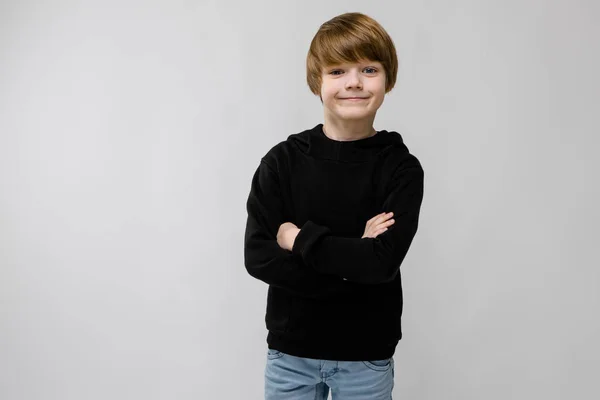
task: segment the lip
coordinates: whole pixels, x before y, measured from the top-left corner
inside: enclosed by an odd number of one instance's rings
[[[345,100],[356,101],[365,100],[368,98],[358,97],[351,97],[347,98],[341,98],[341,100]]]

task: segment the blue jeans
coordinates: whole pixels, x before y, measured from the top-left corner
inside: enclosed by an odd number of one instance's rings
[[[333,400],[391,400],[394,383],[394,362],[393,357],[385,360],[358,361],[339,361],[325,360],[297,357],[268,348],[265,372],[265,400],[327,400],[330,388]]]

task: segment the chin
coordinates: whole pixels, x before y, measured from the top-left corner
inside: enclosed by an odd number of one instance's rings
[[[367,110],[346,110],[339,112],[334,113],[341,118],[348,119],[360,119],[368,117],[373,114],[371,111]]]

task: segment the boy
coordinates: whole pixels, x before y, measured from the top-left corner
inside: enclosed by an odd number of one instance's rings
[[[417,158],[409,152],[398,132],[373,129],[376,112],[395,83],[398,65],[395,47],[389,35],[375,20],[361,13],[345,13],[323,24],[312,41],[307,59],[307,80],[311,91],[319,96],[324,107],[324,123],[290,136],[267,152],[253,176],[248,201],[244,251],[245,267],[250,275],[269,284],[265,317],[268,349],[265,373],[265,399],[327,399],[330,389],[334,400],[390,399],[394,383],[394,352],[401,335],[402,289],[399,268],[416,233],[423,194],[423,170]]]

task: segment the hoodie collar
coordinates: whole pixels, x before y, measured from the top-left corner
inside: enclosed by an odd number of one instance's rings
[[[362,162],[374,159],[383,151],[391,146],[404,146],[402,138],[400,134],[396,132],[389,132],[385,130],[377,131],[376,135],[361,139],[346,141],[337,141],[326,136],[323,130],[323,124],[321,123],[313,128],[296,135],[289,136],[303,152],[315,158],[346,162]]]

